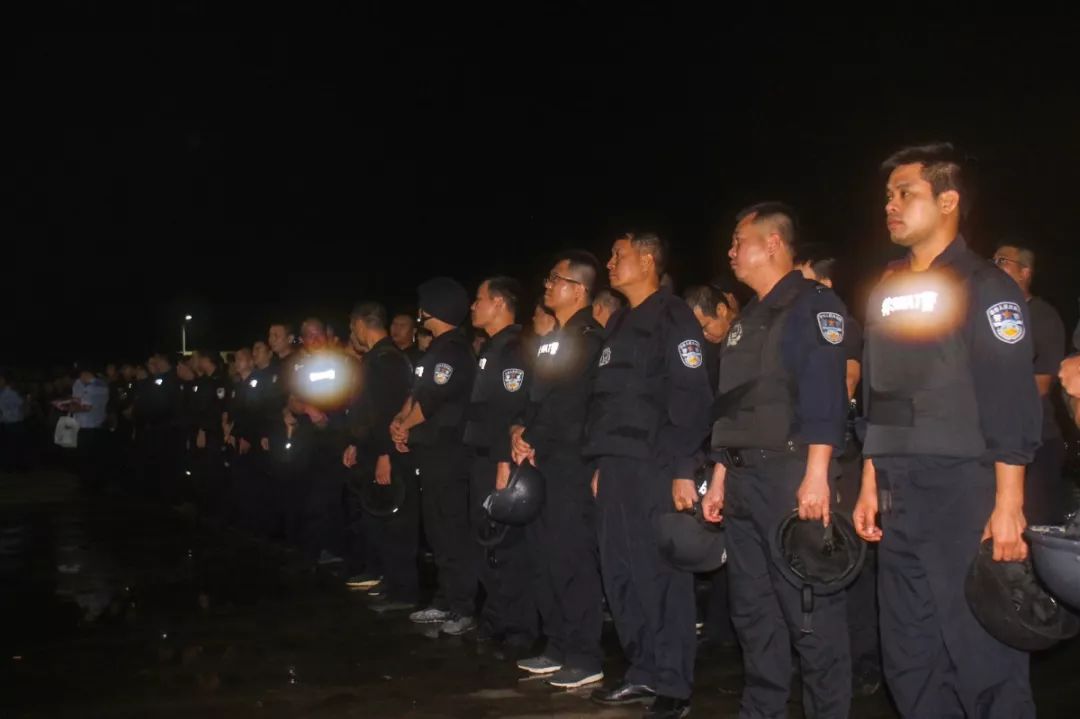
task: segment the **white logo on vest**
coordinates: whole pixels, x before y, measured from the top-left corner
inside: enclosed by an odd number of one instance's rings
[[[905,311],[916,311],[926,313],[934,313],[937,303],[939,294],[935,291],[925,291],[919,293],[907,295],[901,295],[894,297],[887,297],[882,301],[881,310],[882,317],[886,317],[896,312]]]
[[[609,347],[605,347],[602,351],[599,360],[598,366],[602,367],[606,365],[610,362],[611,358],[611,350]]]
[[[538,356],[545,354],[555,355],[559,348],[560,343],[556,341],[556,342],[547,343],[540,346],[537,355]]]

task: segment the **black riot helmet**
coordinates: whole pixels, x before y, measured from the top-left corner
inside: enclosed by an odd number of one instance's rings
[[[721,524],[709,522],[704,518],[700,504],[695,504],[691,512],[668,512],[658,516],[656,529],[660,553],[672,566],[683,571],[699,573],[712,571],[721,567],[727,560],[725,534]]]
[[[965,582],[965,595],[973,614],[987,632],[1003,643],[1016,649],[1029,652],[1043,650],[1080,633],[1080,618],[1053,598],[1038,582],[1030,560],[1019,562],[998,562],[993,560],[993,540],[989,539],[982,543],[969,569]]]
[[[352,492],[357,495],[363,510],[370,515],[377,517],[387,517],[396,513],[405,503],[407,486],[399,463],[391,463],[391,470],[390,485],[381,485],[377,483],[373,472],[369,471],[359,472],[355,471],[350,473],[347,485]]]
[[[782,575],[802,592],[803,633],[812,633],[811,618],[814,596],[827,596],[843,590],[855,580],[862,568],[865,559],[866,545],[856,532],[850,517],[839,511],[830,512],[830,524],[826,528],[821,520],[801,520],[796,509],[780,521],[774,536],[773,559]]]
[[[1064,526],[1035,526],[1026,528],[1025,536],[1030,546],[1032,560],[1036,574],[1049,590],[1057,599],[1080,611],[1080,513]]]
[[[494,491],[485,499],[483,505],[491,520],[505,524],[519,526],[527,524],[537,517],[545,501],[545,481],[543,476],[530,462],[522,462],[513,469],[506,488]]]

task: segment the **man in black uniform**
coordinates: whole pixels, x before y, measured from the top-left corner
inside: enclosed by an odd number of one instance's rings
[[[432,331],[434,339],[417,368],[412,394],[391,425],[391,435],[400,451],[411,452],[422,483],[422,509],[425,533],[433,552],[438,572],[438,587],[431,607],[413,613],[409,618],[416,623],[439,623],[441,631],[451,634],[461,634],[475,627],[476,568],[475,547],[469,525],[469,472],[468,453],[462,442],[464,417],[476,370],[476,362],[467,338],[461,328],[469,313],[468,293],[457,281],[439,276],[418,287],[419,313],[423,326]]]
[[[598,536],[602,576],[618,635],[631,665],[621,686],[593,692],[592,700],[609,705],[652,700],[648,716],[681,717],[689,712],[696,641],[692,575],[672,568],[660,555],[655,528],[659,515],[674,509],[692,508],[697,495],[693,478],[697,455],[707,432],[712,393],[703,364],[701,327],[684,301],[659,287],[666,256],[666,244],[654,233],[627,233],[614,243],[608,266],[611,286],[626,296],[629,306],[611,318],[608,336],[597,363],[584,454],[594,458],[599,466],[594,476],[598,508]]]
[[[595,294],[592,304],[592,315],[595,321],[599,324],[601,328],[606,328],[611,318],[616,312],[624,307],[625,303],[622,297],[609,288],[604,288]]]
[[[180,413],[181,407],[180,379],[166,356],[156,353],[148,360],[147,367],[151,374],[137,389],[134,407],[136,456],[136,473],[137,491],[149,496],[156,496],[171,505],[180,498],[179,467],[186,445],[186,438],[182,429]]]
[[[528,404],[519,425],[512,429],[514,462],[532,461],[545,478],[546,496],[540,516],[526,527],[527,542],[534,566],[532,589],[547,641],[543,654],[520,661],[518,667],[533,674],[550,674],[549,684],[565,689],[602,681],[601,614],[602,593],[597,552],[595,503],[590,488],[592,469],[581,453],[590,391],[602,344],[602,328],[593,317],[589,299],[597,281],[598,263],[590,253],[574,251],[563,254],[546,277],[543,304],[555,313],[558,329],[538,340]]]
[[[223,418],[227,411],[228,381],[221,356],[218,352],[203,350],[195,354],[195,368],[198,373],[187,397],[189,416],[192,434],[189,447],[193,483],[206,511],[221,520],[226,521],[230,519],[230,503],[229,478],[225,471],[223,454],[224,436]]]
[[[520,326],[515,320],[522,292],[518,281],[498,275],[481,282],[471,309],[472,326],[490,338],[481,349],[466,418],[464,442],[471,448],[470,521],[476,536],[482,538],[488,533],[489,520],[482,504],[492,491],[506,488],[510,474],[510,428],[514,419],[522,413],[527,399],[531,372],[526,365]],[[530,585],[531,565],[522,527],[508,527],[500,543],[493,547],[480,546],[476,552],[477,574],[486,593],[479,625],[479,635],[503,641],[508,650],[524,652],[534,643],[538,631],[536,607]]]
[[[871,695],[879,689],[882,681],[877,603],[877,558],[876,545],[871,544],[868,548],[862,571],[846,591],[848,596],[848,621],[851,646],[853,689],[857,696]],[[858,410],[855,393],[860,381],[863,341],[861,325],[849,314],[844,317],[844,346],[846,361],[846,384],[849,403],[847,428],[843,450],[839,455],[840,475],[834,490],[837,505],[846,512],[852,512],[860,490],[862,469],[861,446],[857,436]],[[796,266],[806,278],[833,289],[837,260],[824,246],[812,243],[799,245],[795,260]]]
[[[350,578],[346,584],[357,589],[369,589],[380,583],[382,600],[377,608],[383,611],[413,607],[419,600],[417,553],[419,525],[419,482],[403,456],[395,451],[389,431],[390,425],[408,396],[413,374],[408,360],[387,334],[387,310],[379,303],[367,302],[356,306],[351,317],[351,332],[364,351],[359,393],[349,413],[349,441],[343,457],[343,464],[358,474],[359,483],[373,480],[382,485],[391,484],[392,463],[403,464],[398,473],[406,485],[405,500],[395,513],[388,517],[365,516],[354,495],[350,491],[350,531],[363,533],[360,537],[353,535],[354,547],[363,546],[364,573]]]
[[[1061,393],[1056,376],[1065,351],[1066,335],[1064,323],[1055,308],[1040,297],[1034,296],[1031,290],[1036,260],[1034,251],[1020,243],[999,245],[994,254],[992,261],[1016,282],[1026,300],[1028,313],[1027,322],[1034,349],[1034,371],[1036,386],[1042,402],[1042,420],[1041,443],[1032,462],[1026,469],[1024,515],[1030,525],[1064,524],[1067,513],[1072,509],[1067,485],[1062,476],[1065,453],[1062,431],[1058,421],[1057,401]]]
[[[867,426],[862,487],[854,515],[856,529],[867,541],[879,541],[880,620],[886,680],[902,716],[914,718],[946,716],[1022,719],[1036,716],[1028,676],[1028,654],[1010,648],[989,635],[975,619],[965,599],[964,579],[983,539],[992,539],[994,560],[1013,561],[1025,559],[1023,499],[1024,470],[1039,443],[1040,405],[1032,372],[1032,347],[1023,295],[1007,276],[968,249],[959,232],[961,209],[967,198],[959,159],[950,144],[905,148],[886,161],[886,223],[893,242],[909,249],[907,258],[896,263],[871,295],[867,313],[863,381]]]
[[[786,717],[792,667],[791,646],[795,646],[801,661],[804,711],[810,717],[848,717],[851,697],[851,669],[845,594],[815,597],[811,616],[804,616],[800,589],[791,585],[774,565],[772,538],[783,519],[797,505],[800,518],[829,524],[833,452],[843,448],[847,411],[844,340],[846,308],[828,288],[806,279],[794,267],[795,224],[791,211],[780,203],[760,203],[739,213],[729,256],[736,278],[754,290],[755,296],[729,330],[720,355],[720,375],[712,437],[717,463],[710,486],[702,502],[706,520],[719,521],[723,510],[726,528],[732,618],[743,651],[745,679],[740,717]]]
[[[289,356],[286,387],[289,392],[288,413],[296,422],[293,438],[288,443],[306,455],[289,474],[297,506],[301,511],[297,527],[301,548],[306,556],[322,565],[342,563],[345,550],[345,471],[341,464],[342,453],[346,445],[347,421],[346,409],[356,397],[359,367],[356,359],[330,343],[324,324],[319,318],[311,317],[301,324],[302,351],[296,356]]]
[[[390,327],[390,336],[396,347],[404,353],[413,367],[418,365],[423,353],[416,344],[416,320],[414,314],[400,312],[393,317]]]
[[[720,348],[732,323],[738,315],[739,305],[732,292],[711,284],[689,287],[682,295],[701,326],[704,338],[703,355],[710,388],[716,390],[719,380],[719,360]],[[715,647],[733,647],[737,644],[734,628],[731,621],[727,567],[723,566],[711,574],[711,585],[705,610],[704,641]],[[708,458],[712,452],[707,439],[702,448],[703,469],[711,474]]]

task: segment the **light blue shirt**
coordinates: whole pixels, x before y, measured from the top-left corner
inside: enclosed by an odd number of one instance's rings
[[[96,378],[86,385],[80,378],[73,383],[73,398],[77,400],[82,404],[90,407],[89,411],[73,413],[81,429],[95,429],[100,427],[105,423],[107,406],[109,397],[109,390],[107,384],[101,380]]]
[[[23,421],[24,417],[24,401],[22,397],[10,387],[5,387],[0,393],[0,423],[7,424],[15,423]]]

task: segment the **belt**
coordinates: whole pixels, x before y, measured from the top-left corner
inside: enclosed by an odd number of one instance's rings
[[[729,449],[725,450],[724,464],[730,467],[741,468],[748,468],[757,467],[778,459],[791,458],[797,456],[804,447],[789,440],[785,449],[777,450],[750,448],[746,449]]]

